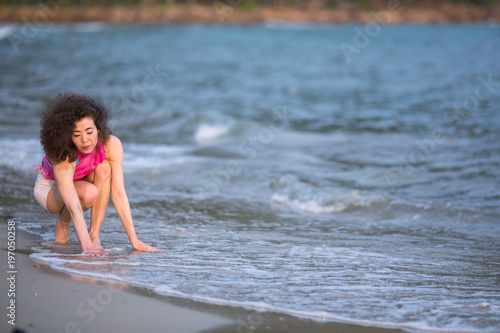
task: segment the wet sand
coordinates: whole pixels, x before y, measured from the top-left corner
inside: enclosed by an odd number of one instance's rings
[[[214,333],[231,332],[321,332],[381,333],[404,332],[399,330],[342,323],[336,323],[308,320],[271,312],[260,312],[226,306],[212,305],[173,297],[159,296],[144,289],[135,287],[122,283],[114,283],[87,278],[73,276],[52,270],[47,264],[33,261],[28,255],[32,252],[31,248],[41,242],[36,236],[22,232],[16,229],[15,271],[15,327],[22,332],[36,333],[59,332],[208,332]],[[2,219],[0,235],[0,258],[3,267],[0,298],[4,313],[0,326],[1,332],[11,332],[14,328],[9,322],[13,317],[6,316],[11,310],[7,309],[13,297],[9,293],[10,286],[9,281],[7,250],[7,223]]]

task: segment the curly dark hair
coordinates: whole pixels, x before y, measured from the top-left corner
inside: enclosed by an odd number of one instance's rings
[[[76,148],[72,141],[72,135],[76,122],[88,117],[92,118],[99,132],[98,136],[101,143],[106,143],[112,132],[108,126],[108,122],[111,118],[111,111],[103,105],[88,96],[82,95],[76,93],[66,92],[58,95],[46,108],[42,114],[40,123],[41,127],[40,133],[41,143],[46,154],[53,163],[57,164],[67,159],[71,162],[77,161]]]

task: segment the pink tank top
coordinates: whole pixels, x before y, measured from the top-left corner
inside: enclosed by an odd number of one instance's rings
[[[85,154],[76,149],[77,157],[77,162],[73,179],[74,181],[82,179],[84,177],[94,170],[98,165],[104,161],[105,157],[105,151],[103,142],[99,142],[96,146],[93,151],[88,154]],[[49,158],[45,155],[43,159],[41,164],[34,167],[34,171],[42,170],[41,173],[48,179],[54,180],[53,167],[51,162]]]

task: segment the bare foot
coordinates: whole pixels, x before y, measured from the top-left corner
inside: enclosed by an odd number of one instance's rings
[[[103,246],[101,245],[100,238],[98,237],[91,237],[92,245],[93,243],[94,248],[101,251],[104,250]]]
[[[66,243],[70,241],[70,223],[66,223],[60,222],[58,221],[55,226],[55,242],[58,243]]]

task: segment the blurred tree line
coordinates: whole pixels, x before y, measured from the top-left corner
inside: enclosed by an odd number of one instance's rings
[[[287,6],[304,7],[313,6],[316,8],[331,8],[376,9],[386,8],[388,3],[395,0],[0,0],[0,5],[17,6],[30,6],[56,1],[64,5],[87,6],[113,6],[117,5],[128,6],[179,5],[211,5],[216,2],[224,3],[233,7],[237,7],[243,4],[249,5],[250,4],[254,7],[274,7]],[[428,0],[412,1],[408,3],[409,0],[400,0],[403,4],[407,5],[411,4],[411,7],[430,7],[444,4],[445,3],[452,4],[489,5],[499,2],[496,0]]]

